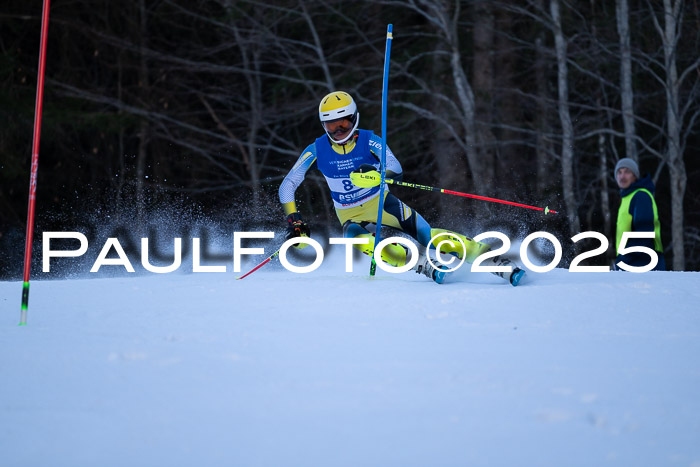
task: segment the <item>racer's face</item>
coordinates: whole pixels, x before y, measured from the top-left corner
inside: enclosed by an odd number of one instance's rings
[[[353,125],[350,117],[345,117],[325,122],[324,123],[324,127],[334,140],[341,140],[348,136],[353,127]]]

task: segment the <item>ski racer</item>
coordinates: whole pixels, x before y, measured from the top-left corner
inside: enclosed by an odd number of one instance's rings
[[[296,162],[279,187],[279,198],[287,217],[287,238],[310,236],[310,230],[297,209],[294,195],[309,169],[315,167],[322,173],[331,192],[336,214],[342,226],[344,238],[369,238],[369,243],[353,245],[357,249],[372,257],[374,245],[373,235],[368,228],[376,226],[378,214],[380,187],[379,176],[382,139],[371,131],[358,129],[360,116],[356,104],[350,94],[342,91],[336,91],[324,96],[319,105],[319,117],[325,133],[304,149]],[[435,247],[442,241],[441,252],[451,254],[470,263],[491,248],[489,244],[474,241],[466,236],[447,230],[434,228],[417,212],[395,196],[385,186],[382,219],[382,225],[398,229],[409,235],[424,247]],[[382,250],[381,259],[392,266],[399,267],[408,263],[407,249],[398,244],[389,244]],[[421,252],[417,262],[413,269],[438,283],[442,283],[447,273],[441,269],[433,267],[427,255]],[[387,146],[386,151],[386,177],[400,181],[402,177],[402,166]],[[516,286],[526,271],[514,266],[511,273],[496,273]],[[494,264],[501,266],[513,264],[507,258],[494,257]],[[359,174],[374,175],[374,180],[362,179]],[[455,246],[446,245],[446,238]],[[463,248],[458,239],[462,240],[467,249]],[[443,235],[433,239],[438,233]]]

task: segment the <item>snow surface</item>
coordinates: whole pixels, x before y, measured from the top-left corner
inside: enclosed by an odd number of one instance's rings
[[[368,278],[366,261],[357,261],[354,273],[344,273],[343,258],[328,258],[318,271],[295,275],[272,263],[242,281],[232,272],[148,274],[123,278],[32,281],[28,325],[18,326],[21,283],[0,281],[0,466],[665,466],[700,466],[700,272],[607,273],[572,273],[560,268],[543,274],[528,272],[528,280],[516,289],[490,274],[465,273],[440,286],[412,272],[397,275],[379,271],[375,278]]]

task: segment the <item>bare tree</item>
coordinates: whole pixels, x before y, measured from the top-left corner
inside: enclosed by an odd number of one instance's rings
[[[680,101],[680,92],[683,79],[698,66],[698,60],[680,77],[678,73],[676,55],[681,33],[683,0],[663,0],[663,25],[659,20],[653,10],[651,10],[654,24],[662,40],[665,73],[664,82],[664,87],[666,99],[666,118],[667,138],[665,158],[670,170],[672,223],[673,270],[685,270],[684,235],[684,219],[683,202],[686,190],[687,176],[683,155],[683,142],[681,137],[684,114]],[[692,117],[695,120],[697,113]]]
[[[580,231],[580,222],[578,212],[578,203],[575,191],[574,168],[574,131],[571,119],[569,107],[567,51],[567,42],[563,32],[558,0],[551,0],[550,9],[554,28],[555,48],[557,59],[557,81],[559,104],[558,102],[559,115],[562,131],[561,153],[562,175],[562,185],[569,223],[569,230],[573,236]]]
[[[548,55],[545,44],[546,39],[545,35],[546,29],[540,27],[534,40],[535,58],[534,66],[536,105],[535,129],[536,133],[535,143],[537,175],[536,190],[538,195],[542,196],[551,183],[552,151],[551,144],[546,135],[553,133],[549,123],[549,83],[547,70],[548,66]],[[537,9],[543,11],[543,0],[538,0]]]
[[[598,135],[599,167],[599,178],[601,183],[600,198],[600,209],[603,215],[603,232],[608,238],[612,238],[612,229],[610,205],[610,200],[608,184],[609,174],[609,169],[607,161],[606,140],[605,134],[601,133]]]
[[[138,0],[138,19],[137,34],[140,52],[139,57],[138,74],[140,94],[139,98],[141,105],[145,108],[149,108],[150,95],[150,84],[148,62],[148,57],[144,52],[148,47],[148,19],[149,13],[144,0]],[[143,224],[144,209],[146,202],[144,194],[144,185],[147,177],[146,168],[148,156],[148,148],[151,137],[151,133],[149,121],[145,118],[141,118],[139,124],[138,137],[139,139],[136,166],[136,207],[139,224]]]
[[[466,155],[472,181],[477,192],[486,193],[493,189],[488,182],[490,178],[479,150],[480,146],[478,135],[475,96],[463,63],[458,30],[458,26],[461,10],[461,2],[457,0],[451,2],[436,0],[410,0],[406,2],[386,1],[387,5],[407,8],[425,19],[440,40],[439,49],[432,52],[445,57],[449,66],[449,71],[454,94],[436,94],[422,78],[404,68],[402,74],[407,76],[419,86],[420,93],[442,102],[443,114],[436,114],[426,107],[417,105],[407,99],[403,99],[395,104],[426,118],[437,121],[446,126]]]
[[[496,152],[496,137],[490,129],[494,119],[493,108],[495,86],[494,73],[495,43],[495,18],[493,7],[489,2],[477,1],[474,5],[474,25],[472,34],[474,46],[472,73],[472,86],[474,90],[474,96],[475,120],[481,124],[476,125],[477,139],[480,144],[479,156],[481,168],[482,185],[490,187],[494,184]]]
[[[637,152],[636,139],[634,105],[634,93],[632,85],[632,62],[630,41],[629,18],[629,10],[627,0],[616,0],[616,21],[619,37],[620,71],[620,84],[621,106],[625,137],[626,156],[636,161],[638,160]]]

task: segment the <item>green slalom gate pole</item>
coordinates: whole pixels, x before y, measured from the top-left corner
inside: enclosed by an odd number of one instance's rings
[[[20,325],[26,325],[29,295],[29,288],[34,221],[39,153],[42,113],[45,69],[50,0],[43,0],[40,48],[35,109],[35,113],[30,178],[28,209],[25,244],[24,270],[23,281]]]
[[[393,25],[389,24],[387,30],[384,69],[383,80],[382,103],[382,144],[380,161],[381,175],[379,199],[375,239],[373,251],[376,251],[377,246],[380,241],[385,187],[387,136],[387,104],[388,82],[390,58],[391,44],[393,37]],[[376,272],[376,261],[373,254],[371,258],[370,273],[370,277],[374,276]]]
[[[393,185],[419,189],[453,195],[465,197],[498,203],[520,207],[529,209],[542,211],[546,215],[550,213],[557,214],[558,212],[547,207],[543,208],[520,203],[493,198],[477,195],[459,192],[451,190],[406,182],[398,181],[391,179],[386,179],[382,182]],[[378,177],[366,174],[359,174],[359,177],[368,180],[376,181]]]

